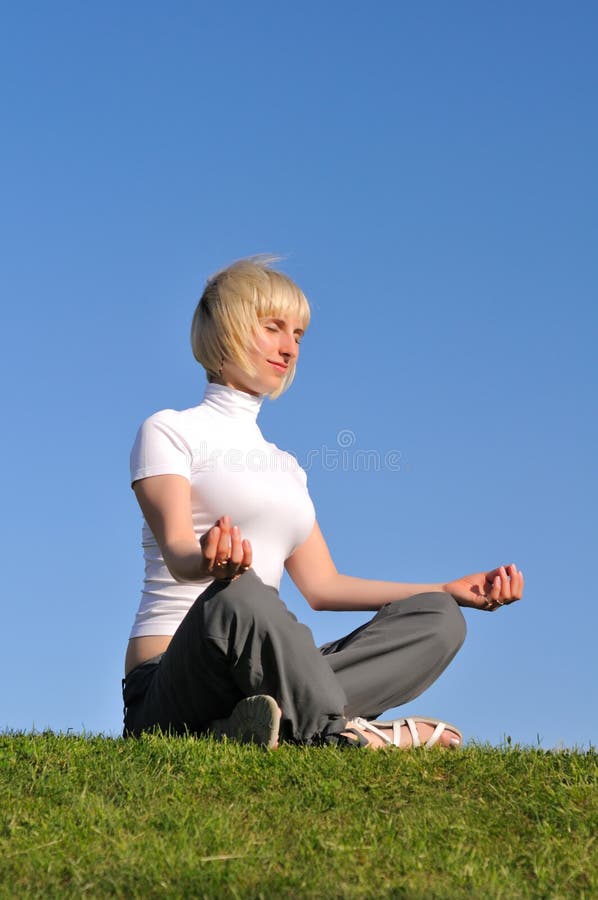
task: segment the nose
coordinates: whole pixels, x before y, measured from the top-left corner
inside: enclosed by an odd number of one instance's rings
[[[281,331],[281,337],[279,345],[279,351],[284,357],[297,358],[299,348],[294,336],[285,331]]]

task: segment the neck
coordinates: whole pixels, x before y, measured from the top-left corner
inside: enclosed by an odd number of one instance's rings
[[[234,385],[228,382],[223,381],[218,379],[212,379],[211,384],[216,384],[233,389],[242,393],[246,393],[252,396],[257,397],[261,397],[266,396],[250,390],[246,388],[242,389],[238,388]]]
[[[255,422],[265,395],[256,395],[216,382],[209,382],[206,387],[203,402],[217,412],[228,417]]]

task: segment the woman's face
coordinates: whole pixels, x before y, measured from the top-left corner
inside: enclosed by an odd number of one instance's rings
[[[261,319],[255,338],[255,344],[248,354],[256,370],[256,375],[249,375],[233,362],[225,360],[222,370],[222,384],[256,395],[260,395],[270,393],[279,387],[281,381],[290,369],[296,364],[299,354],[299,343],[304,333],[300,320],[292,317],[285,318],[274,316]]]

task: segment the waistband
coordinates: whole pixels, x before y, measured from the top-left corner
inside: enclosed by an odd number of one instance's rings
[[[146,668],[151,666],[154,667],[158,665],[163,657],[164,653],[161,653],[139,664],[129,671],[123,680],[123,684],[135,674],[140,672]]]

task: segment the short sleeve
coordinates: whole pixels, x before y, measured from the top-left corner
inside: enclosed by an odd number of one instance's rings
[[[190,480],[192,454],[187,442],[176,425],[176,411],[166,410],[155,414],[144,421],[137,434],[130,456],[130,471],[131,483],[146,477],[169,474],[181,475]]]

